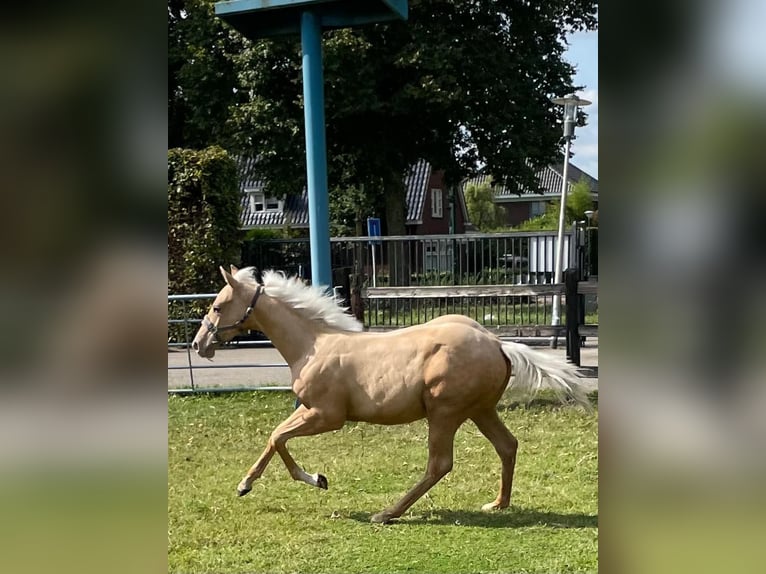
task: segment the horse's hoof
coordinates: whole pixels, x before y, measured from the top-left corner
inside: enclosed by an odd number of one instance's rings
[[[388,513],[384,512],[379,513],[374,515],[370,518],[371,523],[385,524],[389,524],[391,522],[392,518]]]
[[[249,488],[245,488],[243,489],[238,488],[237,491],[239,497],[241,497],[245,495],[251,491],[253,489]]]
[[[482,511],[486,512],[490,512],[500,510],[504,508],[507,508],[507,504],[504,505],[499,503],[495,501],[495,502],[488,503],[482,506]]]
[[[319,474],[317,476],[317,487],[321,489],[327,490],[328,488],[328,482],[327,478],[323,475]]]

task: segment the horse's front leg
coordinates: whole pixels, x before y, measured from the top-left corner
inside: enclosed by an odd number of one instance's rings
[[[275,453],[279,453],[292,478],[320,488],[327,489],[327,478],[320,474],[310,475],[300,468],[291,456],[286,447],[287,440],[297,436],[309,436],[341,428],[344,422],[343,418],[338,416],[334,413],[300,405],[294,412],[273,431],[266,448],[263,453],[239,484],[237,488],[240,497],[251,491],[253,481],[260,477]]]

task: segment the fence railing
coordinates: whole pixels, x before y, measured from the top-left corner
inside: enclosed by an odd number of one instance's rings
[[[367,288],[364,293],[364,322],[366,327],[372,329],[401,327],[420,324],[444,314],[459,314],[468,316],[499,334],[521,337],[536,337],[557,335],[561,333],[561,328],[551,326],[553,301],[555,296],[563,294],[563,285],[542,284],[538,285],[481,285],[390,287]]]
[[[331,263],[334,281],[341,286],[344,277],[352,274],[357,275],[362,287],[430,285],[548,284],[553,282],[556,245],[556,232],[518,232],[499,234],[483,234],[331,238]],[[259,239],[246,243],[243,255],[244,263],[264,269],[275,268],[307,279],[311,276],[309,240],[303,239]],[[564,268],[574,265],[577,258],[574,239],[575,231],[571,230],[564,234]]]
[[[168,347],[187,347],[193,336],[197,331],[201,318],[198,307],[193,311],[190,303],[193,302],[211,300],[215,298],[217,294],[190,294],[186,295],[168,295]]]

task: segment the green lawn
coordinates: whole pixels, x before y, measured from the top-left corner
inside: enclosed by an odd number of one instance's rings
[[[212,396],[169,397],[168,551],[170,572],[325,572],[584,572],[597,570],[598,515],[597,494],[597,415],[552,405],[544,400],[525,406],[501,405],[503,418],[520,443],[511,509],[485,514],[480,507],[495,498],[501,465],[492,447],[469,421],[456,436],[454,469],[398,522],[390,525],[371,525],[369,517],[394,501],[420,478],[426,462],[426,423],[387,427],[350,423],[337,432],[292,440],[287,446],[308,473],[323,472],[330,482],[327,492],[291,480],[278,455],[245,498],[236,497],[236,484],[263,449],[272,428],[292,411],[292,394],[262,392]]]

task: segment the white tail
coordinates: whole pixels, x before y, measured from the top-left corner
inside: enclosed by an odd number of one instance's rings
[[[592,411],[592,406],[583,388],[581,379],[576,372],[575,368],[562,362],[555,357],[536,351],[525,345],[512,342],[502,342],[502,351],[511,363],[511,380],[506,390],[518,391],[525,396],[533,396],[543,388],[549,388],[553,390],[561,401],[565,403],[568,397],[588,410]]]

